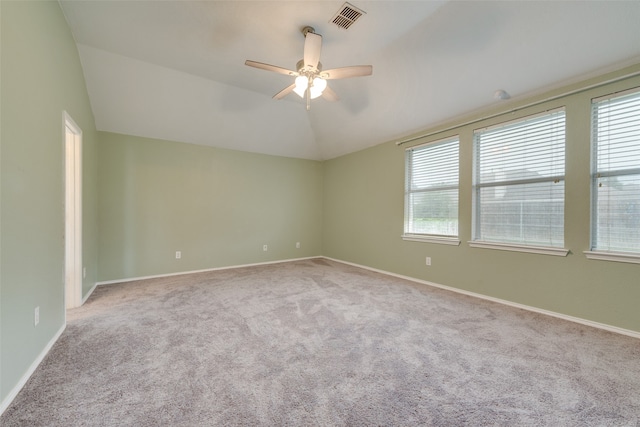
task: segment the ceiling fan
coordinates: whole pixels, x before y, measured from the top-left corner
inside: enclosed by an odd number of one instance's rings
[[[264,63],[249,60],[245,60],[245,65],[295,77],[295,82],[272,97],[278,100],[293,92],[306,99],[306,109],[310,110],[310,100],[321,96],[328,101],[336,101],[340,98],[327,84],[326,80],[365,76],[372,75],[372,65],[349,66],[322,71],[322,64],[319,62],[322,42],[322,36],[316,33],[312,27],[306,26],[301,30],[305,38],[303,57],[296,65],[296,71]]]

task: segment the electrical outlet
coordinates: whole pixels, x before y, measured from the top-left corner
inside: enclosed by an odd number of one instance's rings
[[[263,251],[268,251],[268,245],[264,244],[266,245],[263,245]]]
[[[426,264],[427,266],[431,266],[431,257],[426,257]]]
[[[300,242],[296,242],[296,247],[298,250],[301,246],[300,247]]]
[[[37,306],[34,311],[34,326],[37,326],[39,323],[39,316],[40,318],[39,311],[39,306]]]
[[[176,251],[175,256],[176,259],[181,259],[181,251]]]

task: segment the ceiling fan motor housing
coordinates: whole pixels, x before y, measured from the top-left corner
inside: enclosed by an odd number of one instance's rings
[[[319,73],[322,69],[322,65],[319,61],[316,67],[309,66],[305,66],[304,61],[304,59],[302,59],[298,61],[296,65],[296,69],[300,75],[301,74],[305,75],[308,74],[315,74]]]

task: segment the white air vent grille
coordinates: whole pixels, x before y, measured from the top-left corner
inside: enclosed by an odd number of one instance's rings
[[[331,20],[331,22],[335,24],[339,27],[344,29],[348,29],[356,20],[362,16],[365,12],[346,2]]]

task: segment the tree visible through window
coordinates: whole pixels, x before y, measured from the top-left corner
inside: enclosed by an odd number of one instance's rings
[[[475,131],[474,136],[474,225],[474,240],[537,246],[564,247],[564,186],[565,164],[565,109],[555,111]]]
[[[458,194],[459,172],[459,141],[457,137],[453,139],[449,139],[407,149],[406,154],[405,226],[405,234],[422,234],[426,235],[458,237]]]

